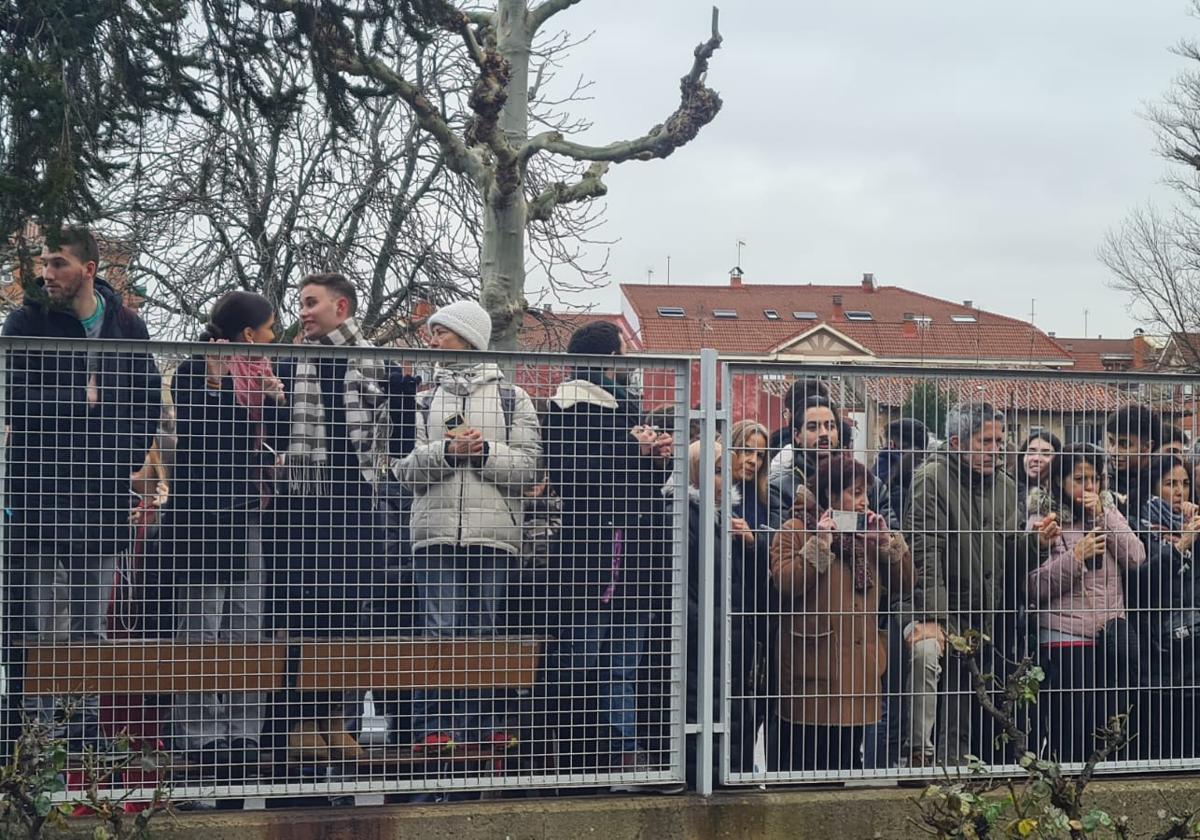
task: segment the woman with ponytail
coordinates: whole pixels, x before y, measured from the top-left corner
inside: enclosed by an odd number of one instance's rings
[[[200,341],[247,346],[185,360],[173,377],[171,389],[177,415],[177,443],[174,480],[161,531],[163,567],[174,571],[177,638],[186,643],[252,643],[259,640],[263,627],[265,588],[262,547],[262,515],[269,503],[275,429],[283,426],[284,390],[268,359],[254,353],[249,346],[274,342],[275,312],[266,297],[237,290],[218,299]],[[170,731],[174,751],[207,774],[234,779],[256,762],[266,697],[260,692],[191,692],[177,695],[172,704]]]

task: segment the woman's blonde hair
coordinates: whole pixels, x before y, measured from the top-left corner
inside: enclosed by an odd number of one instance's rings
[[[688,448],[689,484],[693,487],[699,487],[701,451],[702,445],[701,440],[690,443]],[[721,457],[723,450],[722,444],[718,441],[714,441],[714,457],[718,459]]]
[[[766,428],[762,424],[750,419],[744,419],[735,423],[732,428],[730,437],[732,454],[742,450],[751,449],[749,442],[752,437],[761,436],[764,442],[763,451],[763,458],[754,481],[757,495],[761,503],[765,504],[769,503],[769,483],[768,479],[770,458],[768,449],[770,440],[770,436]]]

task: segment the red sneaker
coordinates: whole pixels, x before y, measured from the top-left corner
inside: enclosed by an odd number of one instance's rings
[[[519,740],[517,736],[506,732],[498,731],[492,733],[489,743],[494,750],[506,750],[514,748],[519,744]]]
[[[453,752],[457,746],[452,735],[448,733],[430,733],[412,746],[413,753],[428,753],[432,754]]]

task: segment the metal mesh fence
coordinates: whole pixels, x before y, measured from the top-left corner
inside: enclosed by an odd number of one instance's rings
[[[168,783],[176,798],[342,795],[679,783],[684,779],[686,569],[689,364],[683,359],[480,354],[329,346],[209,345],[4,339],[0,344],[0,388],[6,409],[3,467],[4,698],[9,742],[22,721],[39,722],[70,748],[69,786],[86,762],[116,764],[130,749],[145,756],[105,779],[113,793],[143,796]]]
[[[950,767],[1012,773],[1027,754],[1061,762],[1071,771],[1103,749],[1101,772],[1197,767],[1200,755],[1195,733],[1200,605],[1193,555],[1199,524],[1195,484],[1196,403],[1191,379],[1166,375],[1064,374],[1051,372],[731,363],[721,366],[720,411],[730,419],[719,435],[714,510],[691,509],[689,517],[715,533],[723,619],[717,636],[722,672],[719,685],[720,777],[733,784],[938,776]]]
[[[1027,752],[1076,767],[1107,743],[1102,772],[1200,767],[1194,730],[1199,589],[1191,560],[1200,517],[1194,486],[1195,400],[1185,377],[736,363],[655,357],[581,357],[312,346],[207,345],[2,339],[0,385],[6,410],[3,455],[3,690],[7,743],[26,720],[69,746],[68,786],[82,784],[83,767],[120,767],[103,782],[113,794],[143,797],[168,784],[177,798],[417,794],[434,798],[492,789],[675,787],[749,783],[932,777],[973,762],[992,772],[1012,772]]]

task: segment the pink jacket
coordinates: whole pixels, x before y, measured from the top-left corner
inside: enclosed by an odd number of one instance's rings
[[[1125,617],[1125,600],[1123,592],[1123,572],[1143,564],[1146,559],[1145,546],[1130,528],[1124,516],[1114,507],[1105,508],[1101,523],[1108,535],[1107,548],[1102,565],[1096,569],[1084,569],[1074,557],[1074,547],[1088,534],[1065,523],[1062,535],[1051,549],[1050,557],[1028,576],[1029,597],[1039,627],[1086,638],[1095,638],[1109,620]],[[1032,529],[1043,519],[1040,512],[1029,516],[1028,527]]]

